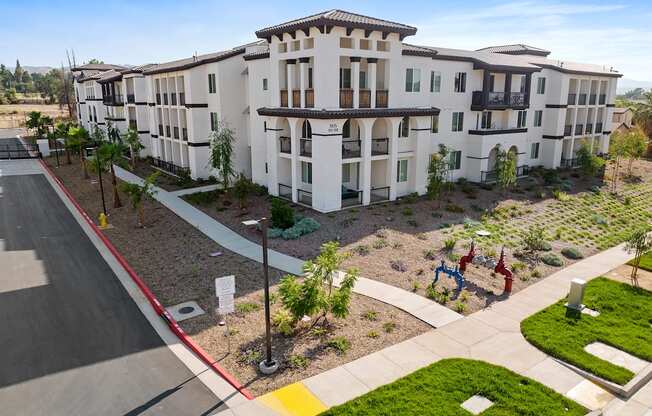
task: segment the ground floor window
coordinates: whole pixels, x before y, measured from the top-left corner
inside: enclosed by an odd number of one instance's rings
[[[433,115],[431,118],[431,133],[438,133],[439,116],[437,115]]]
[[[523,128],[526,126],[527,112],[528,111],[522,110],[518,112],[517,123],[517,128]]]
[[[459,170],[461,167],[461,151],[450,151],[449,156],[449,170]]]
[[[217,131],[218,129],[218,117],[216,112],[210,112],[210,122],[211,130],[213,131]]]
[[[408,178],[408,160],[406,159],[401,159],[403,160],[398,160],[397,165],[397,182],[407,182]]]
[[[343,164],[342,167],[342,181],[343,183],[347,183],[350,182],[350,164]]]
[[[312,164],[309,162],[303,162],[302,160],[301,164],[301,168],[302,182],[308,184],[312,184]]]
[[[534,114],[534,127],[541,127],[542,123],[543,110],[536,110]]]
[[[533,159],[538,159],[539,157],[539,149],[540,143],[532,143],[531,148],[531,154],[530,158]]]

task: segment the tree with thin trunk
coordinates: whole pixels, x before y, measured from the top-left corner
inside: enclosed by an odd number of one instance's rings
[[[501,150],[499,146],[496,153],[496,160],[495,164],[496,178],[498,185],[505,191],[515,184],[517,179],[517,175],[516,156],[514,152]]]
[[[652,249],[652,238],[650,238],[650,227],[644,226],[633,231],[626,243],[626,249],[629,253],[634,252],[635,256],[632,262],[632,270],[630,276],[631,282],[633,286],[637,287],[639,286],[638,281],[637,274],[642,256]]]
[[[160,173],[161,172],[156,171],[145,179],[143,184],[141,185],[134,183],[123,182],[120,186],[120,190],[126,194],[130,199],[133,209],[137,211],[137,217],[138,227],[143,228],[145,223],[144,208],[143,203],[145,199],[151,199],[157,191],[153,188],[153,184]]]
[[[226,122],[220,121],[210,136],[210,164],[212,168],[217,170],[222,179],[223,188],[228,192],[230,180],[235,174],[233,163],[233,147],[235,140],[235,132],[230,128]]]
[[[130,155],[130,159],[131,169],[135,170],[136,166],[136,162],[139,156],[140,151],[144,149],[144,145],[140,141],[140,139],[137,130],[129,128],[127,132],[123,138],[124,143],[129,147]]]
[[[69,146],[73,149],[78,152],[80,160],[81,167],[83,174],[83,179],[89,179],[87,167],[85,161],[85,145],[88,143],[89,135],[88,131],[82,127],[71,127],[68,132],[69,142]]]
[[[430,199],[438,199],[438,208],[441,204],[440,198],[443,193],[445,183],[448,179],[449,169],[450,169],[449,152],[445,145],[439,144],[439,151],[431,156],[428,168],[428,175],[427,194]]]
[[[640,127],[638,127],[628,132],[625,137],[626,155],[628,159],[628,170],[627,175],[631,178],[632,172],[633,162],[641,158],[646,152],[649,140],[648,138]]]
[[[592,153],[590,145],[587,138],[582,139],[580,147],[577,152],[577,161],[581,171],[584,173],[585,177],[589,178],[593,178],[600,170],[604,165],[604,160],[597,156]]]
[[[610,157],[612,158],[614,167],[612,173],[612,188],[611,192],[615,194],[617,189],[621,159],[627,154],[627,134],[619,131],[614,131],[610,137],[609,149]]]
[[[54,132],[54,140],[57,141],[60,139],[64,139],[64,147],[66,154],[67,164],[70,165],[71,163],[70,152],[70,148],[67,143],[69,138],[68,137],[68,132],[72,124],[65,122],[59,122],[55,125]],[[58,142],[54,145],[58,148]]]
[[[98,149],[100,156],[108,166],[111,175],[111,179],[113,196],[113,208],[120,208],[122,205],[119,195],[117,183],[117,179],[115,174],[114,163],[120,158],[124,151],[124,146],[118,142],[104,142]]]

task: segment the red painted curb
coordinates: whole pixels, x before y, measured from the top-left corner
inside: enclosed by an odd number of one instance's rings
[[[59,186],[93,230],[105,245],[127,272],[149,302],[157,314],[165,320],[173,333],[192,351],[207,365],[245,397],[249,400],[253,400],[254,396],[227,371],[216,362],[205,350],[189,337],[174,319],[166,310],[144,282],[131,267],[110,241],[95,224],[84,210],[61,182],[43,160],[38,160],[50,176]]]

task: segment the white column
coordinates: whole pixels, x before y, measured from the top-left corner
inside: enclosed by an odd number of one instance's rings
[[[414,191],[421,195],[425,194],[427,185],[428,171],[428,167],[430,159],[431,148],[430,143],[430,133],[429,129],[430,123],[430,118],[426,116],[421,117],[414,117],[415,125],[417,130],[415,136],[415,145],[414,160],[415,164],[414,187]]]
[[[279,124],[276,118],[267,119],[267,125],[272,127],[266,131],[267,149],[267,167],[268,173],[267,177],[268,181],[268,192],[274,196],[278,196],[278,152],[279,154],[278,133],[277,128]]]
[[[293,108],[293,98],[294,80],[295,60],[287,60],[287,80],[288,108]]]
[[[313,161],[312,170],[312,198],[313,208],[321,212],[328,212],[341,209],[342,161],[342,127],[345,121],[344,119],[333,119],[329,120],[311,120],[312,131],[313,135],[312,142]],[[314,163],[318,160],[324,162]]]
[[[375,109],[376,105],[376,88],[377,66],[377,58],[367,58],[368,70],[368,87],[370,90],[370,107]]]
[[[390,127],[389,142],[389,157],[388,161],[389,165],[387,171],[387,183],[390,188],[390,200],[395,200],[397,192],[397,172],[398,150],[399,144],[398,131],[398,127],[401,120],[400,118],[393,118],[389,120]]]
[[[360,73],[360,57],[351,57],[351,84],[353,91],[353,108],[359,108],[359,101],[360,87],[359,83]]]
[[[299,58],[300,66],[300,104],[301,108],[306,108],[305,91],[307,87],[308,79],[308,62],[309,58]]]
[[[292,197],[293,202],[298,202],[298,191],[299,179],[298,175],[300,174],[298,167],[298,158],[300,145],[301,125],[302,121],[298,119],[287,119],[290,127],[291,153],[291,177]]]
[[[363,194],[362,201],[363,205],[369,205],[371,194],[371,167],[372,145],[372,129],[375,119],[359,119],[358,122],[361,128],[360,130],[362,137],[360,137],[362,150],[362,157],[361,182]]]

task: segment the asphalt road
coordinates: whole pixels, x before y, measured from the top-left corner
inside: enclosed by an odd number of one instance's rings
[[[23,175],[19,176],[0,176],[0,323],[0,415],[211,415],[225,409],[225,405],[197,379],[167,347],[151,326],[43,175]]]

